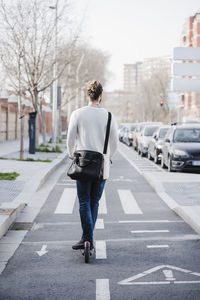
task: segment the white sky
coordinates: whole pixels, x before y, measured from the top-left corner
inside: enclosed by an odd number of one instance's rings
[[[81,14],[85,10],[84,38],[93,46],[101,49],[107,52],[110,56],[109,70],[114,73],[107,86],[107,90],[119,89],[123,89],[123,64],[128,63],[133,63],[147,57],[167,55],[172,54],[172,48],[179,45],[180,35],[184,24],[187,18],[195,14],[200,7],[200,0],[74,0],[76,11]]]

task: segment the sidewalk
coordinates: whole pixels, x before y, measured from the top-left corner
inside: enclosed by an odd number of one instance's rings
[[[23,209],[31,200],[34,195],[40,188],[51,174],[63,163],[67,156],[65,144],[65,139],[63,143],[58,145],[64,153],[55,153],[37,152],[33,155],[28,153],[29,140],[25,138],[24,145],[24,158],[43,159],[41,160],[48,159],[52,161],[50,162],[19,161],[13,159],[19,159],[19,140],[2,142],[0,144],[0,157],[9,158],[5,160],[1,158],[0,163],[0,172],[4,173],[7,172],[16,172],[20,174],[14,181],[4,180],[0,180],[0,239],[5,233]],[[38,142],[42,142],[41,136]]]
[[[159,166],[159,170],[155,171],[150,171],[146,170],[141,172],[135,165],[134,161],[142,160],[144,164],[146,159],[141,157],[131,148],[129,148],[122,144],[120,144],[120,149],[125,153],[127,157],[129,162],[133,165],[140,174],[144,176],[164,202],[182,218],[200,235],[200,174],[196,173],[168,172],[166,170],[162,170]],[[151,164],[155,165],[152,161]],[[150,163],[149,159],[147,163]]]

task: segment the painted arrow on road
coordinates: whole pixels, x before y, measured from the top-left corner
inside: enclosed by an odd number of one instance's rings
[[[43,245],[40,251],[36,251],[36,253],[40,256],[42,256],[48,252],[47,250],[46,252],[47,245]]]

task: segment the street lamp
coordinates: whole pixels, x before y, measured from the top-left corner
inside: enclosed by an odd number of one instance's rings
[[[52,110],[53,108],[52,117],[52,142],[55,146],[57,138],[57,2],[55,6],[49,6],[50,9],[54,9],[55,11],[55,22],[54,26],[55,30],[54,49],[54,58],[53,75],[53,103]]]

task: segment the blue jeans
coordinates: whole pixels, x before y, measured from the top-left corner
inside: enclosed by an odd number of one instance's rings
[[[79,202],[79,209],[82,228],[84,241],[88,241],[93,242],[93,233],[98,213],[99,201],[102,195],[105,183],[105,180],[93,181],[82,181],[78,180],[76,181],[77,187],[77,191]]]

